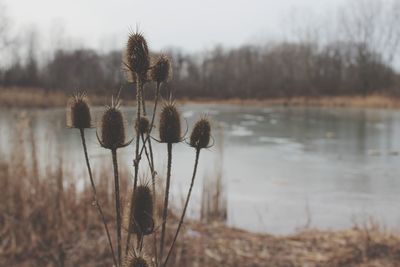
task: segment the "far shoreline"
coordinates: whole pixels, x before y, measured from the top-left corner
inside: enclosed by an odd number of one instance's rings
[[[391,109],[400,109],[400,98],[388,95],[380,94],[364,96],[357,95],[345,96],[300,96],[288,98],[274,98],[252,99],[231,98],[227,99],[199,98],[190,99],[184,98],[177,99],[176,102],[180,104],[226,104],[244,106],[255,106],[266,107],[277,106],[300,107],[329,107],[352,108],[368,108]],[[43,89],[32,89],[6,88],[0,88],[0,108],[47,108],[66,107],[69,98],[69,94],[59,91],[46,93]],[[99,106],[107,104],[108,96],[94,95],[89,94],[89,98],[92,105]],[[134,100],[124,101],[123,105],[134,105]]]

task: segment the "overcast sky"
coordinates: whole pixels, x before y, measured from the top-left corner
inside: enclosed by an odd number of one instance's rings
[[[279,37],[289,26],[290,17],[294,10],[300,10],[304,13],[317,14],[331,10],[349,0],[199,0],[195,1],[187,0],[85,0],[3,0],[8,14],[16,28],[21,29],[25,27],[37,27],[42,37],[50,39],[61,34],[72,38],[75,45],[83,45],[95,48],[109,49],[120,48],[125,42],[130,28],[135,29],[137,25],[149,40],[152,49],[158,50],[171,46],[181,47],[187,51],[198,51],[219,44],[229,47],[236,46],[250,42],[260,42],[270,38]]]

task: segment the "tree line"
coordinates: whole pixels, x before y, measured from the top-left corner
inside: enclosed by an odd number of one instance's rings
[[[396,68],[396,55],[400,41],[400,4],[394,1],[357,0],[352,5],[341,9],[334,21],[329,23],[329,27],[318,27],[317,23],[305,26],[303,31],[299,30],[284,40],[260,44],[251,44],[229,49],[218,46],[206,52],[194,54],[186,53],[179,49],[171,49],[166,52],[173,62],[173,79],[168,85],[177,97],[232,98],[255,98],[338,95],[366,95],[376,93],[399,94],[400,76]],[[17,55],[6,65],[0,65],[0,87],[11,87],[42,88],[48,91],[57,90],[69,91],[79,88],[95,93],[104,94],[126,84],[122,63],[123,51],[98,52],[92,49],[57,49],[45,60],[40,60],[35,51],[37,45],[35,36],[31,34],[30,39],[24,41],[25,49],[24,56]],[[3,46],[8,42],[0,40]]]

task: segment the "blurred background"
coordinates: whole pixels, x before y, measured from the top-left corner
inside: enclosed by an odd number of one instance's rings
[[[25,88],[34,87],[49,91],[62,90],[66,91],[79,87],[91,92],[107,94],[111,88],[118,88],[124,81],[121,71],[121,55],[128,33],[137,29],[144,32],[154,52],[162,52],[171,56],[174,63],[174,78],[170,84],[176,97],[245,98],[364,94],[379,92],[397,93],[399,60],[396,53],[399,43],[399,2],[387,0],[363,0],[347,1],[343,0],[265,1],[207,1],[200,3],[174,0],[167,2],[155,1],[150,4],[145,1],[121,1],[115,2],[89,0],[83,1],[41,1],[3,0],[0,16],[1,46],[0,85],[7,87],[16,86]]]
[[[172,62],[172,79],[163,86],[161,93],[165,100],[172,94],[189,126],[205,113],[212,122],[215,145],[203,153],[189,214],[189,218],[208,223],[214,222],[246,231],[251,235],[292,235],[307,229],[317,229],[321,231],[340,231],[371,222],[392,232],[398,232],[400,223],[400,179],[400,111],[400,0],[273,0],[135,1],[75,0],[65,1],[43,0],[32,1],[14,0],[0,0],[0,180],[11,196],[17,191],[8,180],[15,176],[31,180],[50,179],[58,191],[61,183],[64,193],[71,189],[80,198],[79,192],[86,192],[88,183],[78,133],[66,127],[65,107],[69,96],[77,89],[85,90],[93,105],[93,118],[98,122],[104,105],[110,104],[111,95],[122,87],[122,109],[126,117],[127,136],[133,136],[135,86],[126,80],[122,60],[129,32],[141,31],[147,39],[152,55],[167,54]],[[173,173],[173,205],[180,208],[187,189],[194,156],[191,149],[184,144],[177,144],[174,160],[179,166]],[[88,131],[88,146],[98,181],[102,181],[110,170],[109,153],[100,147],[93,129]],[[0,214],[0,226],[10,218],[16,220],[15,209],[25,198],[9,198],[4,194],[3,218]],[[133,147],[129,147],[120,151],[123,172],[128,181],[132,176]],[[156,146],[156,165],[161,176],[165,175],[165,146]],[[154,85],[148,84],[144,92],[149,102],[154,94]],[[27,213],[19,218],[33,218],[28,207]],[[53,236],[42,242],[52,245]],[[142,171],[141,176],[149,175],[148,171]],[[54,243],[60,240],[58,231]],[[36,250],[32,249],[32,255],[38,255]]]

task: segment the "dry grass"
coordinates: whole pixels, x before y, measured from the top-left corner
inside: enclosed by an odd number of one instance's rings
[[[2,190],[0,197],[0,266],[111,266],[112,262],[102,226],[98,218],[95,208],[91,205],[91,193],[88,188],[80,192],[73,183],[66,183],[60,171],[44,179],[18,176],[19,171],[11,169],[10,164],[2,163],[0,167],[0,183]],[[397,266],[400,261],[400,236],[388,233],[376,227],[360,228],[337,232],[326,232],[310,230],[290,236],[279,237],[270,235],[253,234],[245,231],[229,228],[222,224],[214,223],[204,224],[192,221],[187,224],[171,260],[172,266],[272,266],[276,267],[293,266],[327,267],[342,266]],[[113,220],[112,199],[111,192],[107,192],[110,185],[104,180],[99,187],[102,202],[108,223],[112,224]],[[171,228],[176,227],[176,218],[171,215]],[[167,240],[171,240],[171,230]]]
[[[47,93],[43,90],[35,88],[28,90],[22,90],[18,88],[0,88],[0,105],[4,107],[39,107],[43,108],[46,107],[50,107],[65,106],[67,95],[61,92],[55,92]]]
[[[66,92],[56,91],[46,92],[45,90],[38,88],[23,89],[19,88],[4,88],[0,87],[0,107],[13,107],[36,108],[61,107],[65,107],[71,94],[64,93]],[[104,105],[104,97],[99,96],[91,98],[92,103],[95,105]]]
[[[237,98],[224,100],[202,99],[191,100],[187,99],[180,100],[185,103],[219,103],[240,105],[273,106],[304,106],[327,107],[346,107],[371,108],[400,109],[400,98],[387,95],[370,95],[368,96],[332,96],[310,97],[305,97],[281,98],[259,99],[241,99]]]
[[[184,241],[187,251],[192,251],[194,259],[189,262],[198,262],[200,266],[259,266],[284,267],[288,266],[333,267],[355,266],[359,267],[380,266],[399,266],[400,258],[400,237],[380,230],[379,227],[373,226],[362,228],[354,228],[346,231],[334,232],[311,230],[305,231],[294,235],[281,237],[269,235],[258,235],[235,229],[228,228],[224,225],[216,224],[207,225],[194,223],[189,226],[191,231],[191,237],[185,236]],[[189,244],[197,244],[193,249]]]
[[[305,106],[328,107],[348,107],[371,108],[375,108],[400,109],[400,98],[387,95],[371,95],[369,96],[332,96],[310,97],[279,98],[263,99],[240,99],[238,98],[222,100],[208,99],[197,99],[193,100],[187,99],[182,99],[178,102],[185,103],[216,103],[244,105],[275,106]],[[0,88],[0,106],[5,107],[37,107],[41,108],[52,107],[64,107],[69,95],[62,92],[46,92],[42,89],[36,88],[29,89],[11,88]],[[95,105],[103,105],[105,96],[91,96],[91,102]],[[124,101],[128,104],[132,104],[134,101]]]

